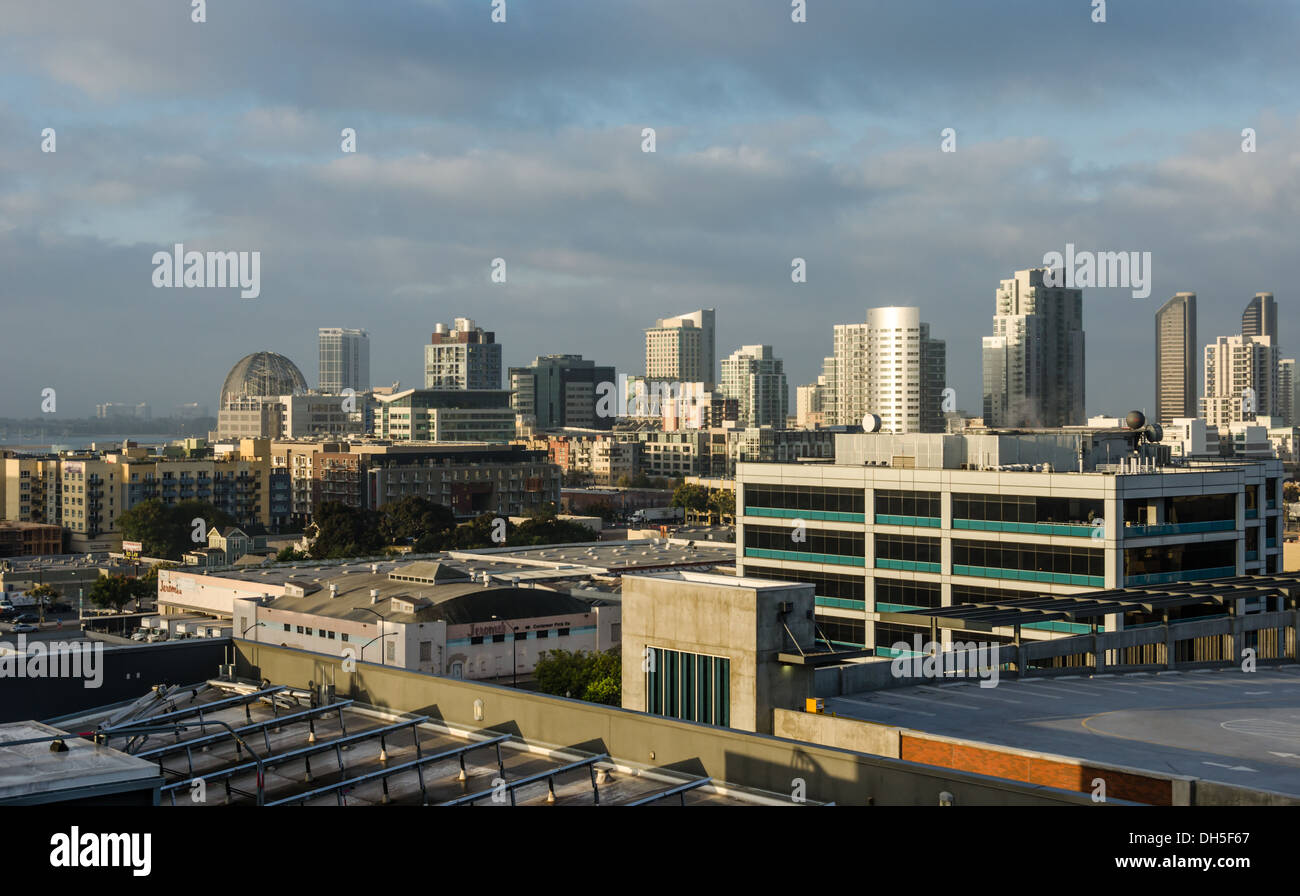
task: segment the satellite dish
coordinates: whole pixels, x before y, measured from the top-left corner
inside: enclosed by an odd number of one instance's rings
[[[1157,423],[1152,423],[1147,425],[1144,431],[1147,439],[1152,442],[1160,442],[1163,438],[1163,429],[1161,425]]]
[[[878,415],[869,413],[863,416],[862,425],[863,431],[867,433],[879,432],[882,425],[882,418]]]

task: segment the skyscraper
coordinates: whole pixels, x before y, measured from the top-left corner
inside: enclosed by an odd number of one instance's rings
[[[513,406],[518,414],[534,417],[536,426],[540,431],[565,427],[611,429],[615,418],[612,414],[596,414],[600,383],[610,383],[611,392],[616,383],[613,366],[597,366],[594,362],[572,354],[557,354],[536,358],[530,367],[511,367],[508,372]]]
[[[1277,325],[1277,307],[1273,294],[1269,292],[1257,292],[1245,309],[1242,316],[1242,335],[1250,337],[1271,336],[1276,346],[1279,336]]]
[[[1210,424],[1225,427],[1233,423],[1251,421],[1264,416],[1279,416],[1281,403],[1278,393],[1278,379],[1279,363],[1278,350],[1271,337],[1230,336],[1220,337],[1204,349],[1203,395],[1200,402],[1200,416]]]
[[[1276,407],[1276,416],[1281,417],[1285,426],[1297,426],[1297,413],[1300,409],[1296,402],[1296,390],[1298,383],[1296,377],[1296,359],[1281,359],[1278,364],[1278,397]]]
[[[788,409],[788,388],[782,360],[775,357],[771,346],[765,345],[742,346],[721,362],[721,391],[725,397],[737,399],[738,405],[738,424],[741,428],[768,426],[785,428]]]
[[[717,382],[715,323],[715,309],[702,309],[688,314],[657,320],[655,326],[645,330],[646,377],[682,382],[703,382],[710,385]]]
[[[467,390],[500,389],[502,376],[502,346],[495,342],[495,334],[477,327],[474,320],[467,318],[456,318],[452,329],[441,323],[437,324],[429,345],[425,346],[425,389],[456,389]]]
[[[338,394],[348,387],[359,393],[370,390],[369,338],[365,329],[321,328],[319,332],[319,387],[321,392]]]
[[[1199,350],[1196,332],[1196,294],[1189,292],[1178,293],[1161,307],[1155,314],[1155,421],[1166,424],[1176,418],[1193,417],[1197,415],[1197,358]]]
[[[1012,279],[1003,280],[995,295],[994,335],[983,338],[983,410],[985,425],[992,427],[1050,427],[1085,424],[1085,343],[1082,322],[1082,289],[1045,286],[1046,268],[1017,271]]]
[[[946,344],[930,337],[929,325],[920,321],[917,307],[884,307],[868,309],[866,323],[834,325],[834,358],[824,362],[827,391],[823,402],[830,425],[858,425],[868,412],[880,416],[882,431],[898,433],[943,431],[942,395],[946,377]]]

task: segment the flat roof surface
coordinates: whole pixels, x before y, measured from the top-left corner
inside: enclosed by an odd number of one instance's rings
[[[944,682],[873,691],[825,699],[828,713],[938,735],[1176,775],[1180,775],[1300,796],[1300,665],[1268,666],[1246,674],[1239,669],[1084,676],[1047,676],[1024,679],[1001,678],[995,688],[980,688],[977,682]]]
[[[51,752],[49,740],[10,746],[0,746],[0,802],[53,800],[75,798],[78,791],[108,787],[130,788],[132,784],[144,787],[159,775],[156,764],[120,752],[115,749],[97,746],[87,740],[69,735],[64,741],[68,748],[67,752]],[[37,721],[23,721],[0,725],[0,743],[50,737],[62,733],[59,729]]]
[[[110,738],[110,745],[134,753],[123,758],[157,771],[159,764],[166,770],[161,805],[195,806],[193,780],[204,779],[205,806],[256,804],[257,770],[247,749],[238,753],[232,740],[215,722],[226,722],[266,764],[264,801],[308,805],[401,805],[437,804],[479,794],[474,806],[512,805],[504,788],[513,788],[516,805],[546,805],[550,791],[546,773],[559,770],[554,780],[555,805],[593,805],[596,801],[589,764],[596,769],[600,805],[628,804],[686,784],[690,790],[662,798],[666,805],[725,805],[795,805],[786,798],[740,789],[681,772],[660,770],[568,747],[550,747],[493,731],[470,731],[411,714],[388,712],[349,700],[314,708],[305,692],[287,688],[262,690],[250,684],[211,681],[205,686],[177,688],[174,701],[132,715],[127,721],[157,723],[162,713],[182,730],[132,738],[128,729]],[[120,704],[58,720],[70,730],[88,730],[125,711]],[[464,752],[465,781],[460,780],[461,756]],[[418,774],[411,762],[426,759]],[[386,785],[378,773],[388,771]],[[202,706],[204,727],[197,717]]]

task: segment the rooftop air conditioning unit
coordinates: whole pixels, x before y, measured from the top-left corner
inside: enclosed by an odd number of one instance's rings
[[[372,588],[369,593],[370,595],[370,603],[373,605],[379,603],[379,589]]]
[[[337,597],[337,585],[331,583],[329,587],[330,598],[332,599]]]

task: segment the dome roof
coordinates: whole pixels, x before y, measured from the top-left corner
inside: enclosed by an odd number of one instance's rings
[[[223,405],[230,399],[248,396],[275,396],[301,393],[307,391],[307,383],[301,372],[293,362],[285,356],[271,352],[259,352],[248,355],[237,362],[226,377],[219,397]]]

